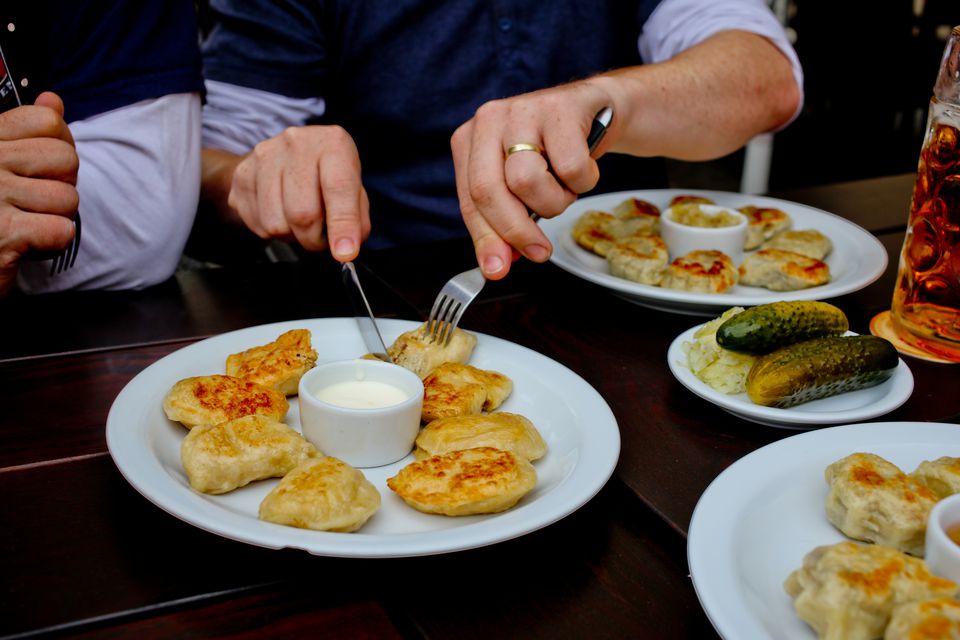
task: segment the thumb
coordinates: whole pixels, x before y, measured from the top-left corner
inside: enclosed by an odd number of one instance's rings
[[[44,106],[52,109],[57,112],[60,117],[63,117],[64,113],[64,105],[62,99],[57,94],[47,91],[40,94],[37,98],[34,104],[38,106]]]

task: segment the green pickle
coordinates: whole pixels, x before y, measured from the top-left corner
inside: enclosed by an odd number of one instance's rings
[[[834,395],[877,385],[889,378],[900,361],[896,351],[889,341],[873,336],[861,336],[834,336],[810,339],[783,347],[761,357],[754,363],[747,378],[747,393],[751,401],[759,405],[783,408]]]
[[[818,301],[782,301],[757,306],[746,310],[732,317],[721,325],[716,334],[717,343],[723,348],[733,351],[762,355],[789,344],[823,336],[842,336],[849,328],[848,320],[843,311],[831,304]]]

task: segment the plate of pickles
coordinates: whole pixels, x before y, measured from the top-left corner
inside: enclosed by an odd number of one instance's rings
[[[679,382],[696,395],[745,420],[779,428],[802,429],[867,421],[895,410],[910,398],[914,384],[912,372],[888,341],[874,336],[861,336],[849,331],[847,318],[839,308],[821,301],[779,301],[750,308],[732,307],[713,320],[684,331],[670,345],[667,356],[669,368]]]

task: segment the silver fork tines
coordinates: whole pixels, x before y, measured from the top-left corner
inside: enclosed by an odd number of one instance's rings
[[[81,234],[81,220],[78,211],[74,218],[75,234],[73,240],[57,255],[52,258],[50,276],[54,275],[72,267],[76,259],[79,250]]]
[[[433,341],[447,346],[463,314],[467,307],[483,288],[486,281],[479,267],[461,273],[450,279],[442,288],[436,299],[427,322],[427,336]]]

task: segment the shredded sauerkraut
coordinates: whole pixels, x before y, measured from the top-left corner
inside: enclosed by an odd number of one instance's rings
[[[735,352],[722,348],[716,341],[717,330],[729,318],[743,311],[744,307],[733,307],[725,312],[719,317],[707,323],[694,334],[694,342],[685,342],[683,346],[688,358],[688,364],[692,372],[701,380],[715,390],[729,394],[745,393],[747,376],[757,356]]]

